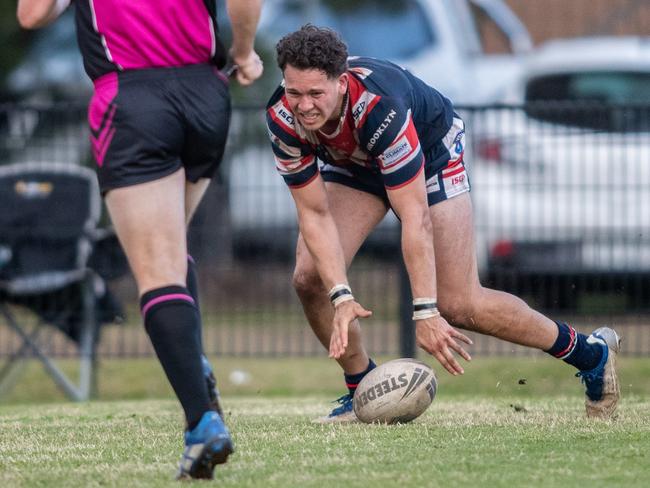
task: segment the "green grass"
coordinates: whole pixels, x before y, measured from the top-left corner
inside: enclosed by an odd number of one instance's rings
[[[228,420],[238,451],[217,473],[218,486],[236,487],[343,487],[370,486],[433,487],[472,486],[501,487],[646,486],[650,463],[650,360],[623,358],[619,369],[624,395],[615,421],[589,421],[584,418],[581,389],[570,368],[548,358],[536,357],[477,359],[467,366],[464,378],[454,378],[440,372],[440,389],[432,407],[413,423],[399,426],[355,425],[321,426],[309,422],[332,407],[328,401],[341,392],[341,380],[336,365],[324,358],[259,360],[225,359],[217,360]],[[181,414],[154,360],[104,361],[100,373],[100,400],[75,405],[63,400],[34,364],[0,408],[0,487],[179,486],[172,479],[181,448]],[[251,381],[242,385],[231,384],[227,378],[233,369],[247,370]]]
[[[649,402],[628,397],[618,419],[612,422],[587,422],[582,416],[582,409],[573,398],[559,397],[531,402],[526,411],[517,412],[502,401],[471,397],[441,398],[415,423],[399,426],[352,425],[326,426],[314,425],[308,421],[328,407],[323,398],[261,398],[249,397],[229,398],[229,419],[238,451],[217,474],[219,486],[291,487],[296,486],[370,486],[381,483],[387,486],[570,486],[646,486],[650,440]],[[74,405],[10,406],[1,408],[0,486],[80,486],[173,486],[171,479],[181,448],[179,432],[180,420],[176,404],[168,399],[130,402],[101,402]]]
[[[563,395],[580,398],[582,390],[572,368],[543,354],[526,357],[511,357],[475,358],[471,363],[463,363],[466,373],[460,377],[451,377],[431,358],[419,357],[433,366],[437,373],[440,393],[446,396],[478,394],[482,397],[499,399],[513,397],[521,398]],[[343,382],[339,367],[335,362],[323,356],[307,358],[211,358],[216,370],[222,394],[227,397],[232,396],[336,396],[342,393]],[[157,361],[151,358],[138,359],[101,359],[98,369],[98,400],[172,398],[172,392]],[[16,387],[0,398],[0,404],[66,401],[63,395],[45,373],[38,362],[28,364],[23,375],[19,377]],[[619,359],[619,372],[622,390],[625,396],[642,396],[650,398],[650,359],[623,357]],[[244,371],[250,380],[242,384],[234,384],[229,379],[234,371]],[[71,362],[58,362],[70,374],[75,372]],[[391,358],[376,358],[380,363]]]

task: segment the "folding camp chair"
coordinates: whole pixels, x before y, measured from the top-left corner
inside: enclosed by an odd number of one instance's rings
[[[95,353],[100,323],[112,321],[119,315],[119,307],[109,294],[102,278],[88,266],[97,240],[101,201],[95,174],[92,170],[75,165],[32,163],[19,163],[0,167],[0,315],[9,327],[20,339],[21,346],[12,352],[0,371],[0,391],[11,379],[19,362],[33,356],[42,362],[47,372],[70,398],[79,401],[88,399],[94,384]],[[48,342],[42,340],[41,332],[45,325],[55,326],[78,344],[79,380],[76,384],[58,368],[49,355]],[[38,323],[27,331],[27,313],[16,310],[16,304],[36,315]]]

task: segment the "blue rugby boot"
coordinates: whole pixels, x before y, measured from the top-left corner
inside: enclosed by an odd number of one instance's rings
[[[334,408],[327,416],[318,418],[313,420],[313,423],[319,423],[323,424],[332,423],[345,423],[358,422],[358,419],[354,411],[353,404],[353,396],[349,393],[342,396],[334,401],[340,405]]]
[[[229,433],[220,416],[215,411],[208,411],[202,417],[200,421],[193,430],[185,432],[185,449],[179,467],[176,479],[180,480],[187,479],[213,479],[213,470],[216,465],[226,463],[228,456],[234,452],[233,444]]]
[[[615,411],[620,395],[620,388],[616,368],[616,357],[620,350],[620,339],[618,335],[613,329],[606,327],[601,327],[590,334],[586,341],[591,344],[600,344],[603,348],[603,355],[599,364],[592,370],[578,372],[576,376],[580,377],[586,388],[585,404],[587,416],[597,418],[610,418]]]
[[[202,353],[201,358],[203,370],[203,374],[205,378],[210,402],[210,408],[215,411],[225,420],[222,408],[220,402],[220,395],[217,387],[217,383],[211,366],[206,356]]]

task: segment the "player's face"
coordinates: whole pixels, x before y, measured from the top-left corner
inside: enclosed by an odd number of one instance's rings
[[[309,130],[317,130],[321,128],[329,121],[339,119],[342,100],[347,88],[347,73],[331,80],[322,70],[314,69],[301,70],[287,64],[284,71],[285,91],[290,108],[302,126]]]

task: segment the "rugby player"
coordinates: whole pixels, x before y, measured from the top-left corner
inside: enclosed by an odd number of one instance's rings
[[[547,318],[513,295],[483,287],[478,277],[470,186],[464,160],[465,126],[449,99],[404,69],[383,59],[348,57],[347,46],[334,31],[309,24],[281,39],[277,45],[277,61],[284,78],[267,105],[266,121],[277,168],[287,184],[295,202],[300,229],[293,282],[307,319],[318,338],[342,367],[348,392],[338,400],[339,405],[320,422],[354,421],[353,397],[357,384],[375,366],[363,344],[358,319],[372,315],[354,298],[346,272],[363,241],[390,209],[401,221],[401,247],[411,285],[417,344],[436,358],[448,372],[455,376],[465,373],[456,356],[471,360],[465,348],[472,341],[458,329],[466,329],[545,351],[575,367],[586,386],[586,413],[592,417],[610,417],[620,396],[615,364],[620,342],[615,330],[603,326],[587,336],[563,322]],[[443,71],[445,66],[430,66]]]

